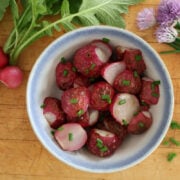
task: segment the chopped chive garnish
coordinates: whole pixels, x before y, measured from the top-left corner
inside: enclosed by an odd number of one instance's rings
[[[56,130],[61,131],[64,129],[62,125],[61,127],[60,127]]]
[[[104,37],[103,39],[102,37],[102,41],[106,43],[109,43],[111,41],[109,39]]]
[[[167,146],[171,143],[167,140],[165,140],[162,142],[162,144]]]
[[[93,70],[96,66],[96,64],[93,63],[93,65],[92,63],[90,67],[89,70]]]
[[[102,148],[103,146],[103,141],[101,139],[97,138],[96,141],[96,145],[98,148]]]
[[[122,85],[127,86],[129,86],[131,82],[130,80],[122,80]]]
[[[141,61],[142,60],[142,56],[140,55],[135,55],[135,60],[137,61]]]
[[[45,109],[45,104],[43,104],[39,107],[43,109],[44,107]]]
[[[154,97],[159,97],[159,94],[154,92],[153,91],[151,95]]]
[[[61,59],[61,63],[65,63],[66,61],[66,60],[63,56]]]
[[[174,121],[172,121],[170,125],[170,128],[173,129],[180,129],[180,124],[178,122]]]
[[[74,72],[78,71],[77,70],[73,65],[72,70]]]
[[[84,115],[84,112],[81,108],[77,113],[77,115],[80,117],[83,113]]]
[[[128,124],[127,120],[123,119],[122,120],[122,124],[124,125],[128,125]]]
[[[73,139],[73,134],[71,133],[69,133],[68,136],[69,141],[72,141]]]
[[[148,104],[146,102],[142,101],[141,100],[141,105],[144,106],[148,106]]]
[[[69,71],[65,69],[63,72],[63,76],[66,77],[68,75]]]
[[[138,71],[134,71],[133,73],[134,77],[138,77],[139,76],[137,72]]]
[[[139,112],[138,111],[133,114],[134,116],[138,115]]]
[[[159,80],[157,81],[153,81],[151,85],[151,89],[154,90],[156,88],[154,87],[160,85],[160,81]]]
[[[71,104],[77,104],[78,103],[78,99],[74,98],[73,98],[71,99],[70,100]]]
[[[172,152],[167,155],[167,159],[169,162],[173,160],[177,155],[176,153]]]
[[[109,94],[103,94],[102,96],[101,94],[101,99],[104,100],[110,104],[111,103],[111,99]]]
[[[127,100],[123,99],[121,100],[120,100],[118,104],[121,105],[126,103],[126,101]]]
[[[180,146],[180,142],[175,139],[172,137],[170,137],[169,140],[171,143],[177,146]]]
[[[108,150],[107,146],[103,146],[100,150],[101,152],[105,152],[108,151]]]
[[[142,128],[144,127],[144,123],[143,122],[139,122],[138,125],[141,129]]]
[[[54,137],[55,131],[51,131],[51,135],[53,135]]]

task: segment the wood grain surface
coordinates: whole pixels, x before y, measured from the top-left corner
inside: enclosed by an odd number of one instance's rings
[[[24,78],[23,83],[18,89],[9,89],[0,83],[0,180],[57,180],[130,180],[161,180],[159,179],[168,180],[176,180],[180,179],[180,147],[173,145],[168,146],[160,145],[149,157],[139,164],[126,170],[113,173],[103,174],[90,173],[81,171],[73,168],[59,161],[50,154],[40,143],[36,137],[30,125],[26,109],[26,88],[28,77],[36,60],[45,47],[59,36],[63,35],[63,32],[57,33],[55,32],[52,37],[45,37],[37,41],[23,51],[19,58],[19,66],[24,72]],[[157,7],[160,1],[158,0],[147,0],[143,3],[135,6],[131,6],[128,14],[124,16],[127,24],[127,29],[138,35],[148,42],[157,52],[169,49],[169,46],[157,43],[154,36],[154,28],[144,31],[139,31],[136,25],[136,17],[138,12],[145,7]],[[180,123],[180,54],[170,54],[166,55],[161,55],[161,57],[168,69],[173,82],[175,99],[175,105],[173,119]],[[8,10],[3,20],[0,23],[0,46],[2,46],[6,40],[13,25],[12,19],[9,11]],[[169,130],[166,137],[174,137],[175,139],[180,141],[180,130]],[[171,162],[167,162],[167,154],[171,152],[177,153],[177,157]]]

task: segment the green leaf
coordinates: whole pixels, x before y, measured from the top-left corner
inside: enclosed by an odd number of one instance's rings
[[[69,1],[67,0],[63,0],[61,7],[61,14],[62,18],[67,16],[70,15],[69,5]]]
[[[0,19],[1,21],[4,16],[5,11],[6,13],[6,8],[9,6],[10,2],[10,0],[1,0],[0,3]]]

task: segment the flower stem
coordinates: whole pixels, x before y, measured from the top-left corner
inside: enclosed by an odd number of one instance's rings
[[[161,54],[169,54],[176,53],[180,53],[180,50],[171,50],[167,51],[163,51],[159,52]]]

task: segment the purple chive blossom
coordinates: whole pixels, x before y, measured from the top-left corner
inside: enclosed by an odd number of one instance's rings
[[[154,24],[155,26],[156,21],[155,17],[155,13],[153,8],[144,8],[143,10],[138,13],[137,18],[137,24],[140,30],[144,30],[149,28],[153,26]]]
[[[157,14],[157,22],[161,25],[167,26],[172,24],[174,20],[178,20],[180,17],[180,0],[161,0],[161,2],[158,7]]]
[[[168,27],[167,25],[167,27],[163,26],[162,26],[158,27],[158,28],[156,32],[156,38],[159,43],[170,43],[174,42],[178,35],[178,33],[172,26]]]

